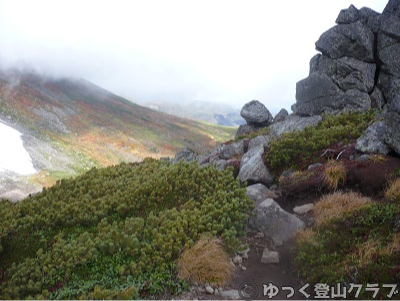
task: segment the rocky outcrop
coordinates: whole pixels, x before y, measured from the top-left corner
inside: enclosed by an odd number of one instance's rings
[[[283,108],[275,115],[275,117],[273,119],[273,123],[281,122],[284,121],[289,114],[287,110]]]
[[[323,33],[315,44],[317,50],[321,52],[313,57],[310,62],[309,76],[296,84],[296,103],[291,107],[295,115],[308,116],[339,113],[345,111],[366,111],[371,108],[384,108],[384,114],[381,122],[374,123],[357,143],[357,149],[361,151],[372,151],[386,154],[390,151],[400,152],[400,139],[397,128],[400,120],[400,70],[400,2],[396,0],[390,0],[381,14],[365,7],[358,9],[352,5],[347,9],[341,11],[336,20],[337,25]]]

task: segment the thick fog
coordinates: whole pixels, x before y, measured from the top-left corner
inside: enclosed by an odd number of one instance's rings
[[[232,0],[222,1],[151,1],[71,1],[32,1],[0,0],[0,68],[32,69],[47,75],[81,77],[136,102],[159,100],[173,101],[196,100],[223,102],[238,107],[253,99],[257,99],[273,110],[284,107],[289,110],[295,99],[295,83],[308,75],[309,61],[316,52],[314,44],[322,33],[335,25],[336,18],[340,11],[353,3],[358,9],[365,5],[381,13],[387,1],[360,0],[310,1],[236,1]]]

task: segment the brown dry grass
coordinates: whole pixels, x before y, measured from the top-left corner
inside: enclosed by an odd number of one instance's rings
[[[339,192],[323,196],[320,201],[316,203],[314,210],[315,223],[318,225],[325,223],[334,218],[338,218],[342,216],[346,213],[364,207],[369,206],[372,202],[370,198],[361,196],[362,195],[352,192],[347,193]]]
[[[327,164],[326,165],[323,178],[324,178],[324,183],[328,188],[337,190],[339,183],[344,184],[346,181],[347,176],[346,175],[346,168],[344,164],[342,162],[333,160],[329,160]]]
[[[178,276],[183,279],[190,282],[197,282],[203,284],[209,283],[211,285],[223,286],[231,279],[234,273],[234,268],[231,263],[229,257],[218,240],[214,238],[202,238],[191,248],[184,251],[181,255],[178,261],[178,270],[179,268]]]
[[[385,192],[385,196],[388,200],[392,201],[396,201],[400,200],[400,178],[397,178],[397,179],[389,181],[389,185]]]
[[[299,245],[305,243],[311,244],[312,245],[317,246],[320,244],[316,241],[315,237],[315,233],[313,230],[309,228],[304,228],[306,229],[299,230],[296,234],[294,238],[297,244]]]
[[[380,249],[381,241],[378,237],[374,239],[370,239],[358,246],[357,245],[357,249],[352,255],[352,261],[357,263],[361,266],[370,263],[376,255]]]
[[[386,161],[387,159],[386,157],[380,154],[373,154],[375,155],[370,155],[369,159],[375,164],[380,163],[382,163]]]
[[[397,234],[394,234],[391,241],[385,246],[381,252],[381,254],[389,255],[390,256],[400,251],[400,233],[395,233]]]

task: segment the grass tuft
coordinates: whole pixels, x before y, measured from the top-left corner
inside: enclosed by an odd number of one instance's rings
[[[344,184],[346,181],[347,176],[346,175],[346,168],[344,164],[339,161],[329,160],[325,168],[324,175],[324,183],[328,188],[336,190],[338,188],[339,184]]]
[[[178,261],[178,265],[179,271],[178,276],[186,281],[197,282],[203,284],[207,283],[214,285],[223,286],[232,278],[234,270],[233,266],[232,266],[228,256],[220,242],[214,238],[202,238],[191,248],[184,251],[181,255]]]
[[[397,178],[397,179],[389,181],[389,185],[385,192],[385,198],[391,201],[399,201],[400,199],[400,178]]]
[[[363,207],[369,206],[372,202],[370,198],[364,197],[358,194],[353,192],[345,193],[337,192],[333,194],[325,195],[320,201],[316,203],[314,210],[315,222],[318,225],[324,224],[333,219],[338,218],[342,216],[346,213],[350,212]]]

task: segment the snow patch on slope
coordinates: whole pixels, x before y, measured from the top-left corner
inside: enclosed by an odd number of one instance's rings
[[[27,175],[32,174],[37,172],[33,166],[31,157],[25,148],[24,149],[22,138],[21,139],[22,134],[18,131],[5,124],[1,119],[0,122],[0,139],[1,143],[0,150],[0,172],[10,171],[16,173],[20,175]]]

